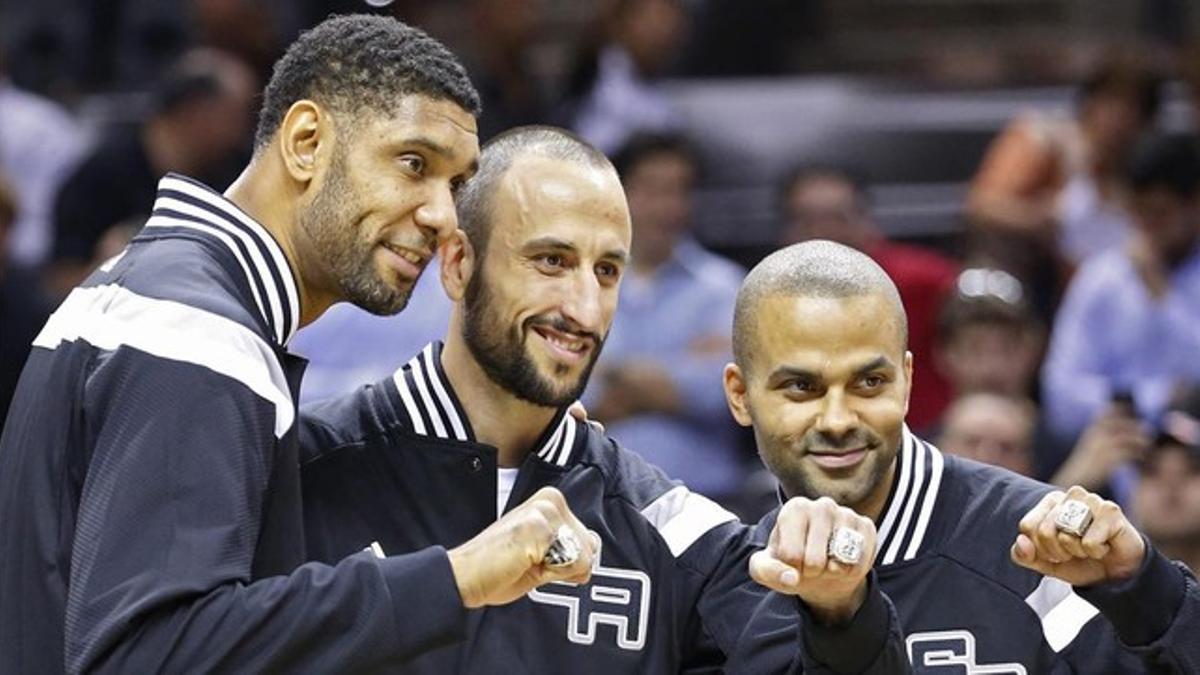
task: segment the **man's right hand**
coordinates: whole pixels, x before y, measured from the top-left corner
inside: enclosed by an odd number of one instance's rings
[[[571,512],[561,492],[546,486],[470,540],[450,551],[449,559],[464,606],[468,608],[503,605],[518,599],[535,588],[549,582],[558,581],[581,584],[590,580],[594,557],[597,553],[596,540]],[[562,525],[567,525],[574,533],[584,549],[572,565],[552,566],[544,565],[543,558]]]
[[[815,500],[795,496],[782,507],[765,549],[752,555],[749,566],[750,576],[760,584],[778,592],[796,596],[806,604],[817,620],[827,626],[848,623],[866,600],[867,576],[873,565],[876,551],[876,529],[872,521],[826,497]],[[860,561],[853,566],[838,561],[828,554],[828,542],[837,528],[847,528],[863,536],[863,542]]]

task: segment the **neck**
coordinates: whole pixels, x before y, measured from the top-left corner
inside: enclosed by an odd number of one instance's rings
[[[869,518],[878,525],[883,514],[883,510],[895,480],[899,453],[897,453],[897,457],[893,459],[882,479],[872,492],[863,500],[859,503],[851,505],[852,509],[861,515]]]
[[[303,193],[278,164],[263,156],[269,153],[269,149],[256,154],[252,161],[225,192],[227,198],[264,227],[280,246],[297,282],[301,306],[299,327],[304,327],[318,318],[339,299],[331,293],[321,290],[333,287],[320,276],[321,272],[302,263],[300,248],[296,239],[296,204]]]
[[[509,468],[520,466],[538,439],[557,413],[557,409],[538,406],[518,398],[495,383],[475,360],[461,337],[457,322],[453,321],[441,357],[442,366],[469,419],[477,441],[497,448],[499,466]]]

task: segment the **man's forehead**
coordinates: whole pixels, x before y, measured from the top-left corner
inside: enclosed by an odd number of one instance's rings
[[[825,363],[832,367],[884,355],[897,365],[902,360],[905,347],[901,342],[900,331],[896,323],[895,310],[882,294],[829,297],[779,294],[762,298],[754,309],[756,351],[769,369],[776,366],[766,361],[779,362],[801,360],[811,363]]]

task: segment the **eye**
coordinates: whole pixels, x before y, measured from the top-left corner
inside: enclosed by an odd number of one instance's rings
[[[420,175],[424,174],[425,164],[424,158],[419,155],[413,154],[404,154],[399,160],[406,170],[415,174]]]
[[[602,263],[596,266],[597,273],[600,277],[608,279],[615,279],[619,278],[621,270],[614,264],[610,263]]]
[[[813,393],[816,389],[812,381],[805,379],[795,379],[784,382],[783,387],[786,392],[796,394],[808,394]]]
[[[864,389],[873,390],[879,389],[887,383],[887,379],[881,375],[877,374],[865,375],[860,381],[861,385]]]

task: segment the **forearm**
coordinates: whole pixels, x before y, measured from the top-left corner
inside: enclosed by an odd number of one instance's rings
[[[423,652],[461,639],[466,617],[444,550],[434,548],[405,556],[377,559],[367,553],[351,556],[334,567],[309,563],[287,576],[269,578],[251,584],[228,583],[207,592],[146,605],[139,603],[89,621],[87,612],[75,613],[84,619],[68,626],[68,669],[72,672],[133,672],[208,671],[234,668],[251,672],[305,670],[324,672],[368,670],[401,663]]]

